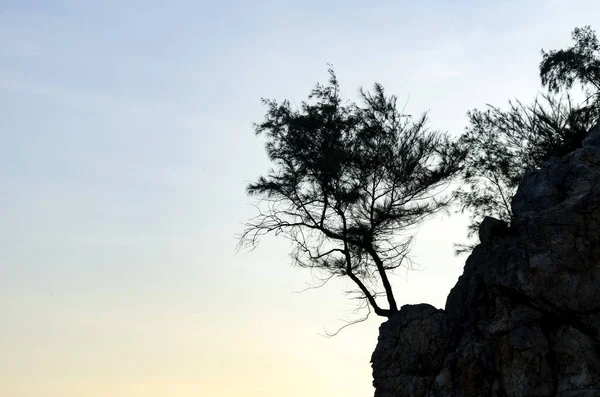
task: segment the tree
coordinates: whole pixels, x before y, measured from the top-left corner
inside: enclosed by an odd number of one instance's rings
[[[594,106],[581,106],[573,103],[568,93],[564,98],[550,95],[543,95],[528,106],[519,101],[509,102],[509,109],[505,111],[491,105],[484,112],[476,109],[468,112],[469,124],[460,140],[460,145],[467,154],[462,175],[464,185],[457,193],[461,211],[471,210],[471,222],[469,226],[469,236],[477,231],[479,225],[484,216],[493,216],[510,224],[512,217],[511,202],[518,186],[525,174],[540,167],[546,161],[553,157],[561,157],[581,146],[582,141],[593,126],[600,113],[599,108]],[[458,252],[467,251],[471,246],[459,246]]]
[[[599,96],[600,90],[600,44],[594,32],[589,25],[582,28],[575,28],[572,34],[572,39],[576,42],[575,45],[565,50],[552,50],[547,53],[542,49],[542,54],[543,58],[540,64],[540,75],[542,84],[552,92],[556,93],[565,89],[570,89],[575,81],[579,82],[587,93],[589,99],[594,98],[596,102],[600,100]]]
[[[560,157],[580,147],[583,140],[600,116],[600,45],[591,26],[574,29],[572,36],[577,44],[565,50],[542,51],[542,61],[540,65],[541,82],[550,92],[526,106],[521,101],[509,102],[509,109],[505,111],[491,105],[484,112],[476,109],[468,112],[469,124],[460,142],[467,155],[462,175],[465,184],[457,193],[461,206],[461,211],[471,210],[471,221],[469,228],[469,237],[475,232],[484,216],[489,215],[510,223],[512,217],[511,202],[519,183],[527,172],[537,169],[546,161],[553,157]],[[574,104],[568,92],[576,81],[580,83],[588,96],[582,104]],[[469,251],[472,246],[458,245],[457,253]]]
[[[259,214],[248,221],[240,240],[240,247],[255,248],[262,236],[269,234],[284,236],[293,242],[292,261],[299,266],[323,271],[328,277],[348,277],[358,289],[352,291],[364,306],[378,315],[388,317],[399,310],[388,275],[399,267],[411,263],[408,256],[412,237],[401,234],[449,204],[452,196],[439,193],[460,170],[462,155],[456,144],[446,134],[428,130],[426,114],[415,120],[398,111],[396,97],[386,95],[381,84],[375,84],[373,93],[360,89],[361,104],[342,100],[338,80],[330,68],[329,86],[317,84],[309,96],[309,102],[303,102],[300,109],[293,109],[288,101],[262,100],[268,109],[265,120],[255,126],[255,133],[266,138],[266,151],[274,166],[268,173],[247,186],[247,193],[260,199]],[[388,307],[383,307],[376,298],[381,295],[386,297]]]

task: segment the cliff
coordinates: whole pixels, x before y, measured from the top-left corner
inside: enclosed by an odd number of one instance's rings
[[[510,227],[492,218],[486,218],[479,229],[480,243],[467,259],[463,274],[449,294],[444,311],[425,304],[403,306],[399,312],[381,325],[377,346],[372,357],[375,397],[425,396],[431,397],[493,396],[504,397],[546,396],[577,397],[600,396],[600,122],[590,132],[581,148],[564,157],[547,162],[541,170],[528,174],[521,183],[512,203],[514,219]]]

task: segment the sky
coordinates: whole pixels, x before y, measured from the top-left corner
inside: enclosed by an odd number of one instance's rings
[[[567,48],[573,27],[594,23],[600,13],[600,1],[377,1],[266,1],[0,0],[0,313],[0,395],[10,397],[317,396],[372,396],[370,360],[382,317],[349,327],[332,339],[322,335],[341,327],[354,308],[342,291],[349,285],[338,279],[323,288],[296,294],[311,282],[311,273],[291,266],[288,242],[266,237],[255,251],[236,253],[236,236],[255,211],[243,188],[269,168],[262,141],[254,136],[253,123],[263,120],[262,97],[303,101],[316,82],[327,82],[327,63],[334,66],[345,98],[356,99],[359,88],[379,82],[414,114],[429,110],[430,126],[457,136],[465,129],[467,110],[491,104],[502,106],[512,97],[528,101],[541,91],[538,75],[541,49]],[[420,227],[413,251],[419,271],[400,271],[391,279],[400,304],[425,302],[441,308],[462,270],[465,258],[453,255],[453,243],[466,239],[466,217],[441,215]]]

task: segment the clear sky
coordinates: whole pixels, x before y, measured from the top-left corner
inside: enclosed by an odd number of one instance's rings
[[[363,397],[372,395],[370,361],[380,318],[346,329],[332,340],[319,335],[337,328],[353,308],[341,292],[345,284],[336,282],[320,290],[292,295],[312,280],[308,272],[290,267],[287,242],[268,239],[253,253],[235,255],[236,235],[253,212],[243,186],[269,168],[261,141],[253,135],[252,123],[263,119],[262,97],[302,101],[317,81],[327,81],[327,62],[334,65],[345,96],[356,99],[357,89],[379,81],[414,113],[430,110],[431,126],[458,135],[466,125],[466,111],[486,104],[505,105],[511,97],[529,101],[541,89],[537,75],[541,50],[569,47],[572,28],[598,22],[600,1],[528,1],[281,1],[37,0],[0,0],[0,395],[8,397],[53,397],[330,396]],[[454,258],[452,243],[462,240],[467,230],[464,217],[437,218],[419,230],[414,253],[421,271],[400,274],[392,279],[400,304],[427,302],[440,308],[462,270],[464,257]]]

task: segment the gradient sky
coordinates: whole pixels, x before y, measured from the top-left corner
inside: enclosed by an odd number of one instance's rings
[[[261,141],[253,135],[252,123],[263,119],[262,97],[302,101],[317,81],[327,81],[327,63],[334,64],[344,95],[356,99],[358,87],[380,82],[415,114],[430,109],[431,126],[459,135],[466,124],[466,111],[490,103],[502,106],[515,97],[528,101],[541,89],[537,74],[541,50],[569,47],[572,28],[598,22],[599,1],[377,1],[251,1],[0,0],[0,341],[0,395],[8,397],[53,397],[330,396],[363,397],[372,395],[370,361],[381,319],[375,317],[328,340],[320,334],[337,329],[353,308],[342,293],[344,282],[335,282],[319,290],[292,295],[312,280],[307,271],[290,267],[287,242],[267,238],[256,252],[235,254],[235,235],[254,211],[244,193],[244,185],[269,168]],[[413,253],[423,269],[392,278],[400,304],[427,302],[440,308],[462,270],[464,257],[454,258],[452,244],[465,237],[466,218],[441,216],[420,228]]]

